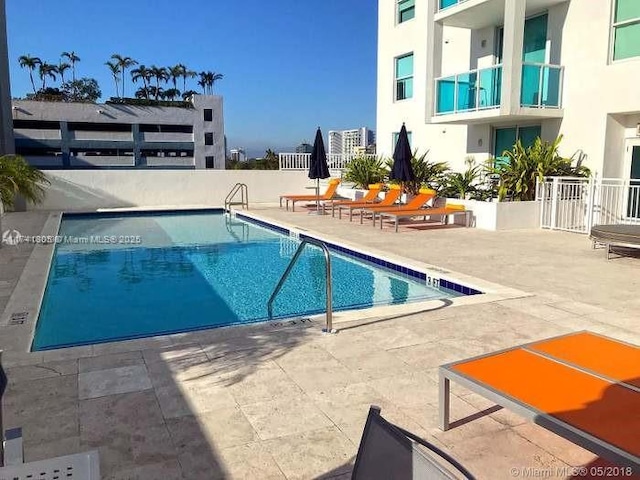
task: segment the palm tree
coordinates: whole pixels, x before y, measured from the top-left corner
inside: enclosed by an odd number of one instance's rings
[[[167,68],[168,75],[171,80],[173,84],[173,88],[177,90],[177,79],[181,77],[182,77],[184,66],[180,64]]]
[[[161,92],[160,85],[160,81],[167,81],[168,77],[167,69],[163,67],[159,67],[152,65],[150,69],[152,77],[155,77],[156,83],[155,98],[157,101],[160,90]]]
[[[187,78],[194,78],[197,74],[197,72],[188,69],[185,65],[181,64],[177,64],[181,69],[181,76],[183,80],[183,91],[186,91],[186,82]]]
[[[186,90],[188,91],[184,91],[181,95],[183,99],[185,101],[190,97],[199,93],[193,90]]]
[[[75,53],[76,52],[73,51],[69,52],[64,52],[60,55],[65,58],[70,62],[72,70],[72,79],[74,83],[76,79],[76,77],[75,64],[81,60]]]
[[[203,94],[206,94],[206,88],[208,84],[207,83],[204,77],[202,76],[204,72],[202,72],[201,74],[200,72],[201,78],[197,83],[203,90]]]
[[[205,72],[204,71],[199,73],[201,80],[197,83],[202,86],[206,94],[213,95],[213,87],[216,81],[223,78],[223,74],[213,72],[209,71]]]
[[[38,203],[44,198],[44,185],[48,185],[49,181],[45,175],[39,170],[33,167],[26,162],[23,157],[15,155],[0,156],[0,203],[12,207],[17,194],[34,203]]]
[[[46,77],[50,77],[54,80],[56,80],[57,66],[53,65],[46,62],[39,63],[39,75],[42,80],[42,90],[46,89]]]
[[[148,92],[149,82],[152,76],[151,71],[144,65],[140,65],[139,67],[131,71],[132,80],[135,84],[140,78],[143,82],[143,87],[145,96],[148,100],[149,95]],[[140,90],[135,94],[137,95]],[[142,98],[141,96],[137,98]]]
[[[119,90],[118,86],[120,79],[119,75],[121,72],[120,66],[119,64],[115,62],[108,61],[104,63],[109,69],[111,73],[114,80],[115,85],[116,97],[120,96],[119,95]]]
[[[173,101],[175,98],[180,96],[180,92],[179,90],[175,88],[171,88],[164,91],[164,94],[166,98]]]
[[[125,98],[125,83],[124,78],[126,69],[130,67],[138,64],[138,62],[134,60],[130,57],[124,57],[119,54],[114,54],[110,57],[115,60],[121,70],[122,78],[122,97]]]
[[[28,55],[23,55],[19,57],[19,61],[21,68],[29,68],[29,74],[33,90],[34,90],[34,94],[37,93],[33,77],[33,72],[42,62],[39,57],[32,57]]]
[[[59,65],[57,66],[57,70],[61,77],[61,83],[65,83],[64,76],[64,72],[70,68],[71,68],[71,65],[65,62],[59,62]]]
[[[140,87],[135,93],[135,98],[142,99],[148,99],[149,97],[149,93],[147,87]]]

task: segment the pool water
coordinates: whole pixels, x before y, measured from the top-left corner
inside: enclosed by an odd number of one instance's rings
[[[90,243],[61,243],[56,246],[33,343],[33,350],[39,350],[143,337],[266,320],[268,299],[299,245],[298,241],[275,231],[218,213],[202,213],[64,216],[58,234],[69,239],[92,238]],[[431,287],[410,277],[332,251],[333,309],[342,310],[460,296],[458,292]],[[325,266],[323,252],[314,246],[306,249],[285,283],[273,306],[274,317],[300,316],[323,312],[326,304]],[[110,236],[140,243],[105,243],[101,240]]]

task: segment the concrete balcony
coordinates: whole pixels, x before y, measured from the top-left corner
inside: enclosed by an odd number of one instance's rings
[[[163,156],[164,157],[156,156],[146,156],[141,158],[141,166],[160,168],[195,168],[195,161],[194,157],[185,157]]]
[[[83,167],[87,168],[98,167],[135,167],[135,159],[133,156],[123,155],[79,155],[70,155],[70,167]]]
[[[504,24],[505,6],[505,0],[436,0],[437,10],[434,20],[445,25],[463,28],[474,29],[479,29],[491,26],[498,26]],[[570,1],[568,0],[517,0],[520,1],[526,1],[526,15],[537,13],[558,4]]]
[[[14,128],[14,137],[17,139],[47,140],[57,140],[61,139],[61,131],[54,129],[36,129]]]
[[[529,63],[523,63],[519,100],[515,108],[507,112],[504,105],[503,78],[503,65],[496,65],[488,68],[472,70],[451,76],[438,78],[435,82],[435,115],[432,119],[432,123],[483,123],[500,117],[501,119],[516,118],[521,120],[540,118],[559,118],[563,117],[562,102],[563,67],[556,65]]]
[[[95,131],[73,130],[69,132],[69,140],[87,141],[87,140],[116,141],[133,141],[132,132],[130,131],[126,132],[106,131]]]

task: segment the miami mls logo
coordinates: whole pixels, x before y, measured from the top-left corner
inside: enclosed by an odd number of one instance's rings
[[[21,237],[21,233],[14,229],[12,230],[7,230],[3,233],[2,238],[2,243],[8,245],[15,245],[19,244],[22,236]]]

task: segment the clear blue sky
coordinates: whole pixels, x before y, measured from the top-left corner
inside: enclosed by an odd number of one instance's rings
[[[375,128],[377,17],[377,2],[373,0],[77,0],[6,0],[12,95],[20,98],[31,90],[28,71],[19,67],[18,57],[26,53],[57,65],[61,52],[74,50],[81,60],[76,67],[78,77],[92,77],[99,81],[104,100],[115,93],[111,75],[104,64],[114,52],[129,56],[146,65],[168,66],[183,63],[193,70],[210,70],[224,74],[224,79],[216,83],[214,92],[224,97],[225,130],[229,148],[246,147],[249,154],[261,156],[266,148],[282,151],[289,150],[304,139],[312,143],[316,126],[321,126],[326,137],[327,130],[362,127]],[[125,93],[130,97],[136,88],[128,81]],[[191,88],[198,90],[194,79]]]

